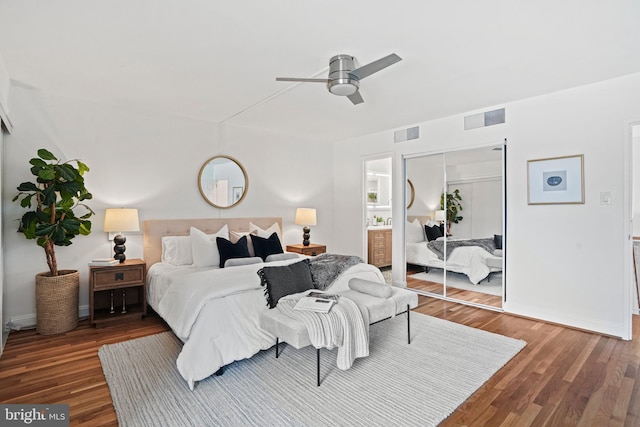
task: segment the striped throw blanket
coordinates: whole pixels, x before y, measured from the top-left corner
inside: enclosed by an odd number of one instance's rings
[[[299,299],[304,296],[306,292],[286,296],[280,299],[276,308],[289,317],[303,322],[307,328],[311,343],[316,348],[338,348],[336,366],[342,370],[349,369],[356,358],[369,356],[369,316],[367,310],[361,311],[355,303],[345,297],[341,297],[328,313],[319,313],[311,311],[295,310],[294,307]]]

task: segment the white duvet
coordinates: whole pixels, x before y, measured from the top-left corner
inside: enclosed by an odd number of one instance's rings
[[[496,270],[486,265],[486,259],[494,256],[482,248],[477,246],[461,246],[454,249],[447,260],[446,267],[447,270],[465,274],[473,284],[477,285],[482,280],[488,276],[491,271]],[[427,246],[427,241],[413,243],[407,243],[406,250],[407,263],[418,265],[443,269],[445,267],[444,262],[437,257]]]
[[[221,269],[216,268],[198,269],[190,267],[178,267],[163,263],[156,263],[148,270],[148,302],[184,343],[176,363],[180,373],[192,390],[195,382],[208,377],[224,366],[234,361],[251,357],[259,351],[269,348],[275,344],[275,337],[259,328],[260,312],[268,309],[257,271],[266,265],[262,263]],[[348,281],[354,277],[384,282],[381,272],[372,265],[361,263],[351,267],[338,277],[329,289],[335,292],[348,289]],[[287,265],[300,259],[269,263],[268,265]]]

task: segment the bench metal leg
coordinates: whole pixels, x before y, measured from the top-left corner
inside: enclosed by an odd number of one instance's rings
[[[280,357],[279,356],[279,340],[280,339],[276,338],[276,358]]]
[[[410,331],[411,333],[410,324],[410,307],[408,303],[407,305],[407,332],[408,344],[412,343],[411,342]]]
[[[321,349],[317,348],[317,386],[320,386],[320,350]]]

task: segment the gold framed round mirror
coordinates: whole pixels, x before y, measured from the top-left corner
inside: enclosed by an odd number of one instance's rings
[[[408,197],[409,201],[407,205],[407,209],[411,208],[415,200],[415,191],[414,186],[410,179],[407,179],[407,183]]]
[[[198,174],[198,185],[200,193],[207,203],[217,208],[224,209],[230,208],[240,203],[245,197],[247,193],[249,183],[246,171],[240,162],[229,156],[219,155],[211,158],[204,162]]]

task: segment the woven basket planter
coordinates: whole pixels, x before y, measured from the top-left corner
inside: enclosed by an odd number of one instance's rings
[[[37,324],[36,329],[37,333],[44,335],[49,335],[63,333],[71,330],[78,326],[79,312],[79,271],[75,270],[60,270],[58,276],[50,276],[50,272],[36,274],[36,304]]]

